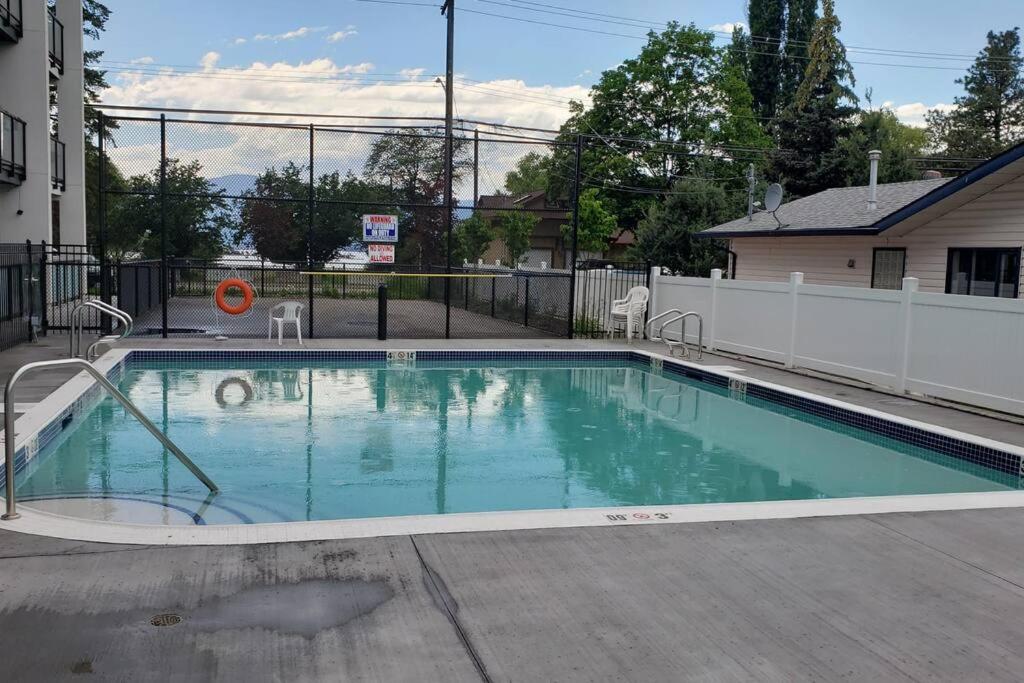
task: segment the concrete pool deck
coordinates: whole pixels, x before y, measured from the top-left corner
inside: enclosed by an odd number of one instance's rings
[[[682,680],[697,678],[720,680],[1019,680],[1024,669],[1024,619],[1024,508],[773,520],[463,533],[238,546],[158,547],[74,542],[0,530],[0,626],[5,636],[4,670],[11,681],[60,680],[91,673],[100,680],[133,680],[158,674],[164,680]],[[735,367],[755,377],[906,417],[1024,446],[1024,426],[1014,423],[838,384],[724,357],[706,355],[704,365]],[[609,342],[554,340],[311,341],[306,348],[608,348]],[[138,339],[130,347],[209,348],[209,340]],[[279,348],[264,341],[235,340],[217,348]],[[164,613],[182,617],[176,626],[153,626],[149,620]],[[658,345],[636,344],[637,348],[659,352]]]

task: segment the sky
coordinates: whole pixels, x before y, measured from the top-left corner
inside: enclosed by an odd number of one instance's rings
[[[292,112],[432,116],[443,116],[443,89],[432,81],[444,70],[445,22],[436,6],[376,2],[291,0],[105,0],[113,13],[99,44],[112,88],[104,97],[104,103]],[[645,30],[625,23],[650,23],[672,19],[723,32],[745,19],[745,0],[563,0],[529,3],[519,0],[457,0],[455,62],[458,82],[456,102],[459,116],[527,126],[556,127],[566,118],[569,98],[582,99],[601,72],[638,53]],[[954,82],[984,43],[987,30],[1005,30],[1021,22],[1020,0],[837,0],[837,11],[861,96],[870,88],[874,105],[889,105],[908,123],[920,124],[928,107],[947,107],[962,89]],[[594,21],[579,17],[580,10],[625,18]],[[564,26],[580,27],[604,33],[577,31]],[[911,56],[901,52],[937,53]],[[546,26],[522,20],[563,25]]]

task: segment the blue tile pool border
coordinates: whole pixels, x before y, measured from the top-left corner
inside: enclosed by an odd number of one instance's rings
[[[757,383],[743,380],[743,392],[735,394],[732,398],[771,410],[794,409],[806,414],[886,437],[902,443],[936,452],[1007,475],[1021,477],[1023,460],[1020,455],[884,417]],[[273,361],[352,362],[387,363],[387,350],[238,350],[216,349],[186,350],[140,350],[130,351],[108,370],[106,376],[115,383],[132,365],[159,362],[230,362]],[[632,351],[477,350],[421,350],[416,352],[416,362],[473,361],[606,361],[636,363],[651,365],[653,356]],[[102,398],[100,386],[93,384],[33,435],[15,453],[15,473],[21,472],[36,455],[43,452],[63,431],[76,426],[75,417],[87,411]],[[701,382],[722,389],[730,388],[730,377],[659,356],[662,372]],[[0,486],[5,480],[5,472],[0,467]]]

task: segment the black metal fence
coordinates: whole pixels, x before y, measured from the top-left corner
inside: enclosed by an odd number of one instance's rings
[[[43,254],[40,245],[24,244],[0,244],[0,349],[5,349],[22,342],[31,340],[33,336],[33,322],[39,327],[42,308],[43,294],[41,290],[41,278]]]
[[[386,130],[332,126],[183,120],[164,117],[101,117],[99,214],[96,253],[97,294],[134,315],[139,334],[254,337],[265,335],[271,308],[287,300],[303,304],[302,330],[307,337],[376,337],[378,284],[387,286],[387,325],[391,338],[489,338],[573,335],[576,246],[573,214],[579,174],[567,169],[567,196],[551,199],[543,189],[512,194],[506,177],[529,152],[570,160],[579,144],[473,133],[456,135],[452,176],[456,199],[448,206],[445,201],[444,137],[437,129],[396,127]],[[392,263],[370,262],[363,238],[363,217],[372,214],[397,217]],[[245,314],[227,315],[213,301],[217,285],[231,277],[251,283],[257,303]]]

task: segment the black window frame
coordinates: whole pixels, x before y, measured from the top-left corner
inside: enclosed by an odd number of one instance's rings
[[[876,289],[876,260],[876,256],[879,251],[887,251],[902,252],[903,256],[902,263],[902,274],[900,277],[900,286],[891,291],[898,291],[902,289],[902,281],[906,276],[906,267],[907,251],[905,247],[874,247],[872,254],[872,267],[870,284],[872,289]]]
[[[978,247],[956,246],[947,248],[947,254],[945,284],[945,293],[951,294],[952,284],[952,264],[954,252],[979,252],[1016,254],[1016,269],[1013,279],[1013,299],[1019,298],[1019,292],[1023,247]],[[998,296],[999,289],[998,284],[994,289],[996,293],[987,298],[1012,298]],[[984,296],[969,291],[965,296]]]

